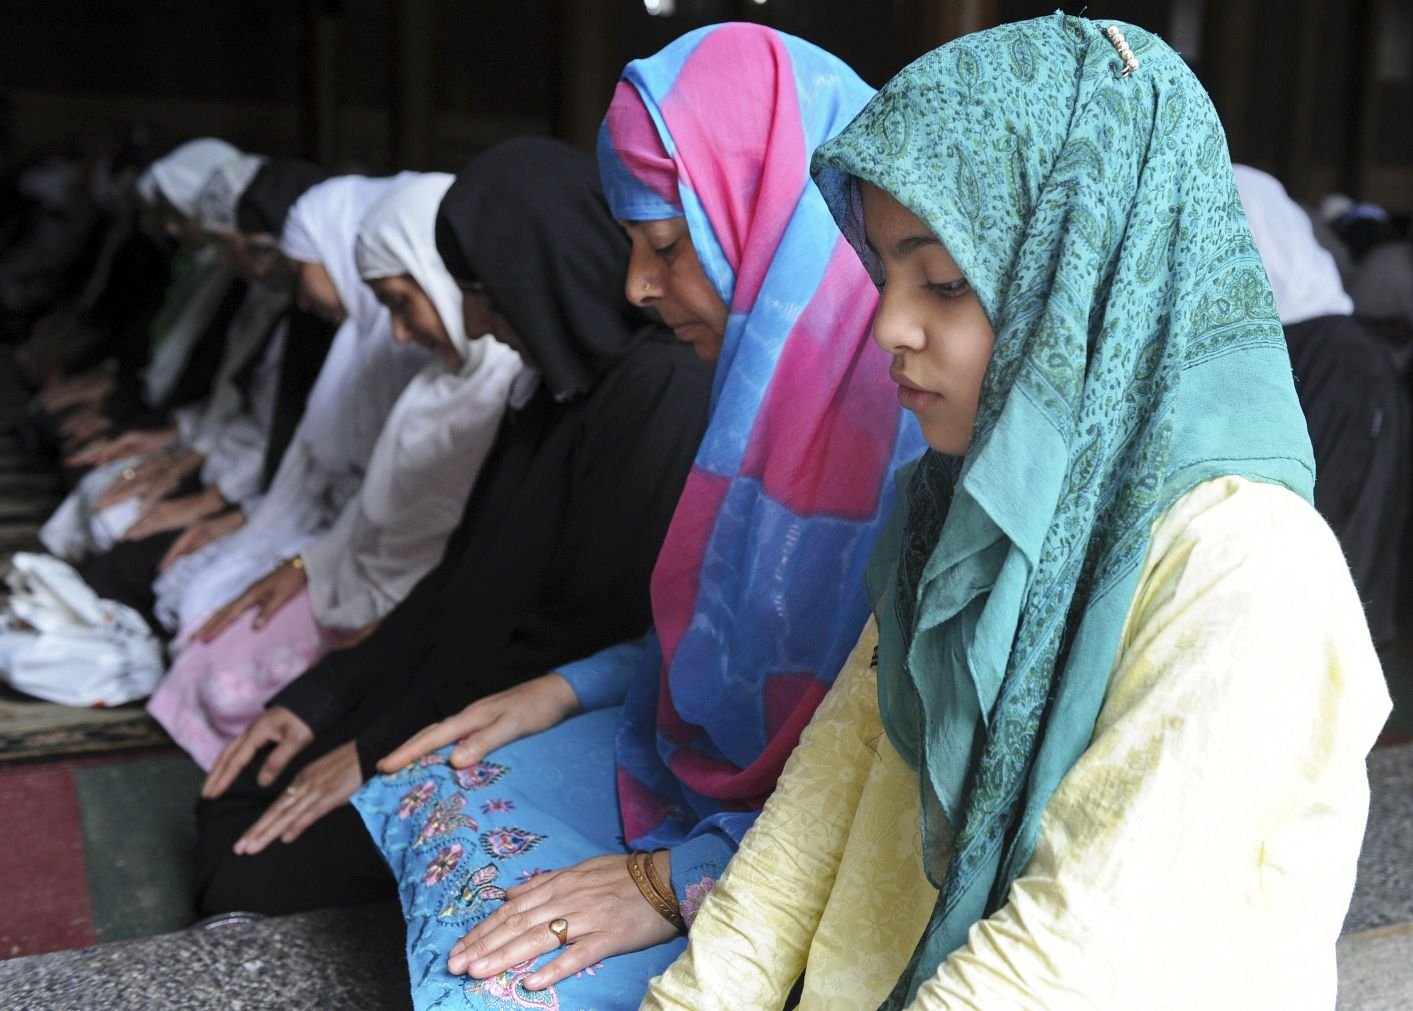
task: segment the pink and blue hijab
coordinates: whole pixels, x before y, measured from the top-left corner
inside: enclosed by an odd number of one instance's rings
[[[893,471],[925,448],[914,422],[898,408],[887,356],[870,341],[876,290],[809,177],[812,150],[846,125],[874,93],[843,62],[806,42],[756,25],[728,24],[688,33],[655,56],[628,64],[599,135],[599,162],[613,216],[624,221],[686,216],[694,248],[730,313],[714,381],[710,422],[652,576],[654,626],[640,676],[632,677],[617,744],[619,798],[627,842],[640,846],[672,846],[707,832],[740,840],[774,785],[803,728],[856,642],[870,609],[862,577],[872,546],[893,502]]]

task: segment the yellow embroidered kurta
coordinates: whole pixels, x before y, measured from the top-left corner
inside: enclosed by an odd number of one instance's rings
[[[1176,502],[1157,523],[1091,743],[1048,802],[1034,855],[1000,910],[982,922],[919,991],[917,1009],[1328,1009],[1336,1002],[1335,942],[1350,898],[1368,805],[1365,759],[1391,706],[1346,564],[1332,533],[1311,507],[1286,489],[1230,477],[1205,482]],[[916,775],[899,757],[882,728],[870,660],[877,633],[871,625],[806,731],[762,815],[697,915],[686,952],[651,987],[644,1009],[779,1009],[802,971],[805,1011],[875,1008],[899,977],[928,919],[937,894],[922,872]]]

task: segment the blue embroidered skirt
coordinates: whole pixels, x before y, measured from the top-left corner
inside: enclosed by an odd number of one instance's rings
[[[352,800],[399,882],[399,893],[408,925],[406,948],[415,1009],[558,1009],[580,1011],[638,1008],[650,979],[663,971],[686,945],[682,937],[646,950],[613,957],[540,992],[526,989],[522,980],[556,955],[555,951],[484,981],[449,974],[446,959],[453,944],[497,906],[509,888],[547,870],[571,866],[593,856],[626,851],[617,804],[614,747],[619,711],[615,708],[583,714],[545,732],[508,745],[474,766],[454,771],[447,763],[450,746],[396,773],[371,780]]]

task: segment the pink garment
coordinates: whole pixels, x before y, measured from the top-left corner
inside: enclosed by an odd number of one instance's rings
[[[601,176],[614,217],[631,222],[682,216],[704,272],[730,310],[715,373],[710,420],[650,581],[656,647],[642,654],[660,666],[631,680],[618,741],[619,797],[626,837],[635,847],[676,846],[685,832],[724,831],[738,839],[771,790],[805,726],[854,645],[870,609],[862,578],[875,538],[894,501],[893,471],[926,449],[917,427],[898,406],[888,358],[870,339],[878,292],[808,176],[811,151],[849,122],[873,92],[840,60],[809,44],[758,25],[728,24],[687,33],[654,57],[629,63],[606,116],[598,144]]]
[[[261,713],[269,699],[325,655],[341,639],[343,634],[324,630],[315,622],[306,589],[290,600],[259,631],[252,627],[257,610],[250,610],[211,643],[189,642],[149,701],[147,709],[202,768],[209,771],[225,746]]]

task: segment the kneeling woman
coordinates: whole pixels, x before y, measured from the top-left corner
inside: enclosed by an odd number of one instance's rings
[[[490,338],[466,334],[460,292],[428,243],[407,242],[409,210],[422,208],[421,230],[430,236],[437,209],[453,177],[442,174],[408,175],[385,181],[346,176],[316,186],[295,206],[282,243],[304,278],[320,267],[327,313],[347,316],[311,397],[310,405],[269,491],[242,529],[182,560],[159,581],[159,614],[164,580],[183,567],[189,571],[172,596],[203,618],[211,598],[260,566],[274,569],[200,627],[184,626],[189,638],[148,708],[202,767],[209,770],[224,746],[255,719],[272,696],[329,651],[377,623],[436,564],[496,435],[510,387],[522,368],[515,352]],[[410,292],[401,303],[432,306],[412,323],[437,354],[417,345],[401,310],[392,323],[364,280]]]
[[[1312,457],[1271,292],[1244,221],[1217,115],[1181,58],[1143,30],[1056,15],[958,40],[908,67],[814,160],[817,183],[882,290],[874,337],[891,355],[901,401],[917,415],[930,444],[869,567],[876,621],[805,733],[762,817],[699,914],[686,952],[653,987],[645,1008],[779,1008],[803,972],[802,1008],[1332,1008],[1335,996],[1335,942],[1350,895],[1367,804],[1364,761],[1390,705],[1356,595],[1335,539],[1311,505]]]
[[[862,568],[892,500],[894,467],[923,448],[918,431],[898,408],[882,356],[867,339],[875,292],[808,178],[808,152],[865,103],[871,91],[840,61],[817,48],[757,26],[731,25],[690,33],[653,58],[629,65],[600,137],[600,165],[611,208],[634,242],[625,285],[632,300],[655,307],[683,340],[716,365],[711,421],[652,575],[653,634],[476,705],[418,737],[381,766],[391,775],[362,792],[356,802],[401,881],[414,1000],[418,1008],[504,1006],[637,1007],[649,980],[681,950],[679,936],[755,817],[800,733],[851,649],[867,617]],[[459,740],[451,754],[434,748]]]

